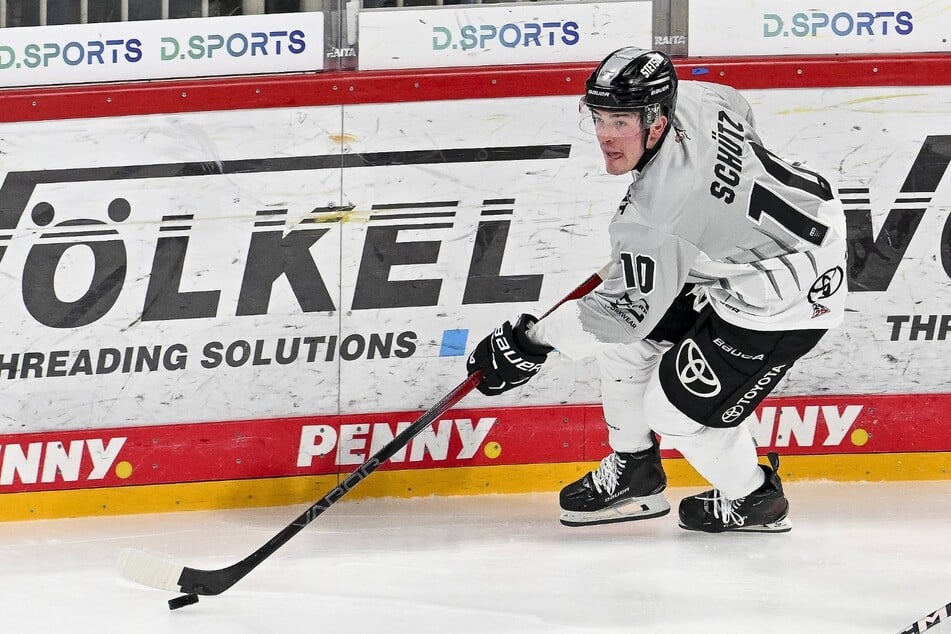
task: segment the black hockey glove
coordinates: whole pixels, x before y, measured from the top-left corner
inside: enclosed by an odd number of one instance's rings
[[[483,378],[477,389],[485,395],[497,395],[524,383],[537,374],[552,348],[547,346],[534,343],[527,337],[527,330],[538,321],[532,315],[522,314],[513,325],[507,321],[479,343],[469,357],[467,363],[467,371],[470,375],[477,370],[482,370]]]

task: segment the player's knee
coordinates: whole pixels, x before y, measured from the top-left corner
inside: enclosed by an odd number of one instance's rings
[[[650,418],[652,429],[663,437],[686,437],[695,436],[702,433],[705,427],[693,420],[676,406],[668,397],[663,387],[661,374],[654,372],[648,384],[645,394],[645,410]]]
[[[604,349],[598,353],[597,357],[602,376],[605,381],[613,380],[629,383],[642,383],[646,381],[646,377],[655,369],[663,353],[669,348],[669,344],[661,344],[645,340],[629,344],[619,345]]]

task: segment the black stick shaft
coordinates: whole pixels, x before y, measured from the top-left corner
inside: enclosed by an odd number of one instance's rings
[[[185,567],[178,580],[182,592],[204,595],[215,595],[225,591],[246,575],[334,504],[345,496],[385,462],[402,449],[418,434],[478,386],[482,379],[482,372],[477,370],[443,397],[406,429],[398,434],[335,487],[249,556],[233,565],[219,570],[202,570]],[[607,275],[608,264],[569,293],[542,316],[547,316],[563,303],[580,298],[596,288]]]

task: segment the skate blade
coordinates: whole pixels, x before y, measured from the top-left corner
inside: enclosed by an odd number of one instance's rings
[[[572,511],[562,511],[560,521],[563,525],[573,527],[649,519],[666,515],[670,512],[670,505],[663,493],[625,500],[607,508],[597,511],[584,512]]]
[[[679,526],[684,529],[694,531],[714,533],[727,532],[732,533],[736,532],[755,533],[783,533],[791,531],[792,525],[788,517],[784,517],[776,521],[769,523],[729,528],[722,530],[706,530],[702,528],[697,528],[689,527],[680,522]]]

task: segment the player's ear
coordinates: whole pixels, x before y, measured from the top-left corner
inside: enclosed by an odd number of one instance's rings
[[[651,125],[648,130],[648,136],[646,146],[648,148],[653,148],[660,139],[669,122],[668,118],[664,115],[659,115]]]

